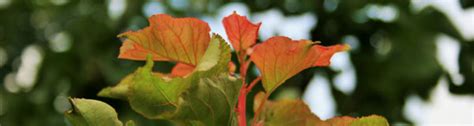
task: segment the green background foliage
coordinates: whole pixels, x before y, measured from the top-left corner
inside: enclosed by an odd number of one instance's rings
[[[95,99],[108,103],[117,111],[120,120],[133,120],[139,125],[170,124],[163,120],[148,120],[133,111],[129,104],[121,100],[98,97],[97,93],[103,88],[117,84],[121,79],[139,67],[145,62],[120,60],[116,58],[121,44],[116,35],[127,30],[135,30],[148,26],[143,7],[151,1],[141,0],[125,0],[126,8],[121,16],[115,18],[108,13],[109,1],[87,0],[10,0],[7,6],[0,6],[0,48],[6,52],[6,56],[0,58],[6,60],[5,64],[0,66],[0,122],[1,126],[26,126],[67,125],[63,112],[70,108],[67,96]],[[356,116],[376,114],[386,117],[389,122],[411,123],[410,119],[403,116],[402,108],[408,95],[417,95],[425,100],[429,99],[429,94],[441,77],[449,77],[449,93],[461,95],[474,95],[474,49],[473,40],[466,40],[450,21],[445,14],[432,7],[428,7],[415,14],[410,8],[410,0],[339,0],[337,7],[334,11],[326,11],[324,5],[327,0],[244,0],[240,2],[248,6],[251,14],[277,8],[287,16],[311,12],[318,16],[317,25],[311,31],[311,39],[322,41],[324,45],[332,45],[342,41],[344,36],[353,35],[359,39],[359,49],[350,52],[352,62],[356,72],[356,87],[352,94],[346,94],[336,89],[332,81],[330,86],[337,105],[337,112],[346,115]],[[459,69],[465,80],[461,86],[456,86],[444,67],[437,61],[435,39],[438,34],[445,34],[457,40],[461,46],[459,57]],[[7,90],[5,85],[10,82],[12,73],[17,73],[22,60],[21,56],[26,47],[39,49],[42,59],[32,87],[19,88],[15,93]],[[232,1],[208,0],[189,0],[186,8],[175,8],[172,2],[164,0],[162,2],[167,14],[179,17],[190,16],[194,17],[207,16],[216,16],[220,7]],[[386,22],[378,20],[370,20],[360,23],[354,21],[354,14],[369,4],[391,5],[398,8],[398,19],[392,22]],[[312,68],[306,70],[287,81],[275,94],[291,87],[302,93],[315,73],[320,73],[332,80],[340,71],[324,68]],[[63,40],[66,38],[72,41],[69,50],[61,51],[49,44],[56,39]],[[156,62],[153,71],[169,72],[174,64],[163,62]],[[380,49],[374,46],[374,41],[384,39],[386,44],[390,45],[389,53],[380,53]],[[474,2],[469,0],[458,0],[463,8],[473,7]],[[263,87],[259,85],[247,98],[252,98]],[[255,73],[249,72],[249,78],[255,78]],[[251,99],[246,106],[253,106]],[[248,109],[249,115],[253,114],[252,110]],[[231,60],[236,61],[234,55]]]

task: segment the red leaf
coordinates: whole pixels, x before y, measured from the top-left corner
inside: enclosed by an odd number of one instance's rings
[[[261,24],[262,23],[252,24],[245,16],[241,16],[234,12],[233,14],[224,18],[222,22],[223,22],[226,32],[227,35],[234,49],[238,52],[241,50],[245,50],[249,48],[255,44],[256,42],[257,37],[259,28]]]
[[[330,60],[331,58],[335,53],[336,52],[345,51],[343,50],[348,50],[350,47],[347,45],[336,45],[327,47],[318,45],[314,45],[318,48],[317,50],[323,53],[319,56],[319,59],[312,65],[315,66],[328,66],[330,64]]]
[[[236,69],[236,66],[231,60],[228,64],[229,73],[233,75],[234,74]]]
[[[177,63],[179,64],[176,64],[173,68],[171,72],[171,76],[183,76],[187,75],[192,72],[193,72],[193,71],[195,67],[193,66],[181,63]]]
[[[131,31],[120,34],[119,37],[124,37],[128,39],[123,44],[120,51],[119,58],[135,60],[145,60],[147,54],[152,54],[154,60],[165,61],[174,61],[192,65],[196,65],[207,49],[210,39],[209,33],[210,29],[207,23],[195,18],[174,18],[165,14],[158,14],[149,18],[150,26],[138,31]]]
[[[260,71],[262,75],[262,80],[264,88],[267,92],[271,92],[285,81],[291,77],[295,75],[305,69],[316,66],[325,66],[329,65],[329,61],[332,55],[337,52],[349,49],[348,45],[338,45],[326,47],[318,45],[312,41],[306,40],[302,40],[294,41],[287,37],[277,36],[278,37],[273,37],[260,44],[256,45],[251,55],[251,59],[256,65]]]

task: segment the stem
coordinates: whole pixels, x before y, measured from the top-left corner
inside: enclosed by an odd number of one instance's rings
[[[246,97],[247,93],[245,89],[245,86],[242,86],[244,87],[240,90],[240,94],[238,98],[238,105],[237,110],[238,108],[238,125],[241,126],[246,126],[247,122],[246,117]]]
[[[253,125],[257,124],[257,120],[261,112],[264,105],[268,98],[270,93],[265,93],[265,96],[263,100],[259,105],[255,113],[255,114],[252,124]]]
[[[253,87],[261,80],[261,76],[259,76],[253,80],[247,88],[246,87],[247,92],[250,92]]]
[[[246,126],[247,122],[246,117],[246,100],[247,92],[246,88],[247,86],[246,79],[246,75],[248,64],[246,60],[246,56],[245,54],[241,52],[237,52],[239,61],[240,63],[240,77],[242,81],[242,88],[240,89],[240,93],[238,99],[237,111],[238,115],[238,125],[241,126]]]

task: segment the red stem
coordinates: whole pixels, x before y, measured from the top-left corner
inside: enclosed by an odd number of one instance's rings
[[[247,122],[246,117],[246,97],[247,93],[244,86],[240,91],[240,94],[238,98],[238,122],[239,126],[246,126]]]
[[[253,80],[247,88],[246,87],[247,92],[250,92],[253,87],[261,80],[261,76],[259,76]]]
[[[242,88],[240,89],[240,93],[238,99],[237,111],[238,115],[238,125],[241,126],[246,126],[247,122],[246,117],[246,97],[247,93],[246,86],[247,88],[246,77],[246,73],[248,64],[246,61],[246,57],[245,53],[238,53],[239,56],[238,57],[240,64],[240,77],[242,80]]]

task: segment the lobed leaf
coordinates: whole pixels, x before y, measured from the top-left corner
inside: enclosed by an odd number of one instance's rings
[[[191,65],[195,65],[198,63],[205,52],[208,46],[210,38],[209,33],[210,29],[207,23],[195,18],[174,18],[165,14],[157,14],[149,18],[150,26],[138,31],[131,31],[120,34],[118,37],[125,37],[126,39],[123,43],[120,51],[119,58],[135,60],[145,60],[148,54],[153,54],[153,60],[166,61],[173,61]]]
[[[190,65],[182,63],[178,63],[172,68],[171,75],[171,76],[180,77],[185,76],[192,72],[193,72],[193,71],[195,67],[195,66]]]
[[[285,100],[273,101],[266,101],[260,114],[259,117],[256,117],[258,121],[256,125],[275,126],[388,126],[388,123],[386,119],[380,116],[374,115],[358,118],[349,117],[349,116],[336,117],[326,120],[322,120],[311,112],[309,108],[303,101],[299,100]],[[259,92],[255,97],[254,106],[254,111],[257,111],[258,106],[262,103],[265,97],[263,92]]]
[[[249,21],[245,16],[241,16],[239,15],[234,11],[232,15],[225,17],[222,22],[224,26],[227,35],[234,49],[238,52],[242,50],[245,50],[249,48],[255,44],[258,35],[258,31],[261,24],[261,23],[254,24]]]
[[[286,37],[281,36],[277,36],[269,39],[262,43],[255,46],[251,55],[251,60],[255,63],[257,67],[260,71],[262,75],[262,81],[264,89],[268,92],[272,92],[285,81],[291,77],[295,75],[305,69],[316,66],[325,66],[329,65],[329,61],[333,54],[340,51],[347,50],[349,47],[346,45],[338,45],[326,47],[318,45],[314,42],[307,40],[298,40],[296,41]]]
[[[229,71],[228,66],[231,58],[229,45],[221,38],[217,35],[213,35],[208,47],[200,62],[196,66],[191,73],[185,76],[170,77],[152,72],[153,62],[151,55],[144,67],[138,68],[137,71],[130,75],[132,79],[125,78],[120,84],[115,87],[109,88],[105,88],[99,95],[107,97],[116,98],[116,95],[107,95],[110,94],[117,94],[124,95],[134,110],[148,118],[155,119],[168,119],[184,125],[234,125],[234,106],[236,105],[238,93],[241,87],[241,80],[229,75]],[[120,90],[111,90],[121,86],[128,86],[128,92],[120,92]]]

